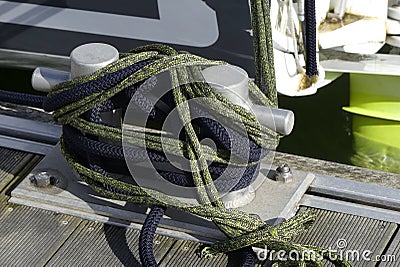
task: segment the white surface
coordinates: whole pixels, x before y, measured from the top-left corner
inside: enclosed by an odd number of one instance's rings
[[[395,5],[388,8],[388,17],[396,20],[400,20],[400,6]]]
[[[386,26],[387,34],[396,35],[400,35],[400,21],[396,20],[395,20],[388,18],[386,24]]]
[[[386,43],[392,46],[396,47],[400,47],[400,36],[388,36],[386,39]]]
[[[274,48],[274,61],[275,67],[276,83],[277,91],[282,94],[289,96],[303,96],[315,94],[322,85],[324,81],[325,77],[325,72],[323,68],[319,65],[319,77],[317,83],[308,88],[299,91],[300,82],[301,84],[302,75],[297,72],[295,60],[293,54],[285,53]]]
[[[290,35],[288,35],[288,30],[291,27],[289,23],[290,20],[288,7],[287,3],[285,6],[285,1],[277,0],[271,0],[271,16],[272,32],[274,47],[282,51],[290,52],[294,52],[294,44],[296,43]],[[321,0],[315,2],[316,8],[316,20],[318,25],[324,20],[327,13],[329,9],[329,1],[319,1]],[[298,36],[300,27],[298,17],[296,12],[298,8],[295,2],[291,13],[291,17],[294,21],[294,28]]]
[[[291,24],[294,23],[294,27],[296,32],[298,33],[299,27],[298,17],[294,8],[289,8],[289,3],[285,1],[275,0],[271,0],[271,16],[272,32],[274,47],[283,51],[287,51],[294,52],[294,41],[291,35],[287,34],[289,29],[291,28]],[[290,11],[290,16],[288,15]]]
[[[377,42],[384,42],[386,35],[386,25],[385,20],[381,19],[374,19],[363,19],[352,23],[340,28],[333,31],[320,33],[318,41],[321,48],[325,49],[342,46],[349,45],[354,45],[366,43]]]
[[[386,19],[387,15],[387,12],[388,0],[347,0],[346,7],[346,13],[350,13],[352,14],[371,17],[375,17],[383,19]],[[340,0],[331,0],[330,3],[331,3],[331,7],[335,6]]]
[[[384,44],[386,35],[386,24],[388,0],[346,0],[346,13],[365,17],[360,20],[346,25],[332,31],[319,33],[318,39],[320,47],[323,49],[336,49],[350,53],[371,54],[377,53]],[[332,9],[340,4],[341,0],[330,0],[330,8]]]
[[[337,51],[342,51],[348,53],[355,53],[368,55],[369,54],[375,54],[384,46],[385,42],[366,42],[368,43],[363,43],[346,45],[339,47],[335,48],[331,48]]]

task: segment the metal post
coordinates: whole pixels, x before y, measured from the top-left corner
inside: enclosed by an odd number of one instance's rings
[[[253,104],[249,98],[249,91],[248,86],[249,78],[246,71],[236,66],[228,65],[220,65],[218,66],[214,66],[204,69],[202,72],[205,79],[214,89],[223,95],[234,104],[239,105],[251,111],[256,117],[261,124],[283,135],[289,135],[293,129],[294,125],[294,113],[289,110],[276,108]]]

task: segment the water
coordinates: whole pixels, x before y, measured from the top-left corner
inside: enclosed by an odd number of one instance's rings
[[[33,90],[31,86],[30,79],[31,79],[32,71],[30,70],[13,69],[7,68],[0,68],[0,89],[21,92],[25,92],[33,94],[40,94],[40,93]]]
[[[349,105],[349,74],[344,74],[330,84],[318,90],[317,94],[309,96],[293,98],[294,97],[279,96],[279,106],[285,108],[293,110],[296,118],[294,130],[290,136],[282,138],[277,150],[283,152],[347,164],[352,164],[350,159],[354,152],[352,148],[351,123],[351,116],[340,108]]]

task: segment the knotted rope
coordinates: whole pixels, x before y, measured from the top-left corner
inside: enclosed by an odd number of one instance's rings
[[[91,75],[77,78],[55,86],[44,103],[45,110],[53,111],[53,119],[64,125],[61,146],[64,156],[86,182],[97,191],[109,198],[122,200],[153,207],[159,207],[149,214],[148,222],[145,226],[156,228],[161,214],[165,208],[175,208],[213,221],[229,238],[225,241],[216,243],[203,249],[203,256],[208,257],[253,246],[265,247],[278,250],[305,252],[312,248],[291,242],[293,237],[303,232],[311,225],[315,218],[314,214],[306,212],[276,226],[271,226],[253,216],[235,209],[225,208],[213,183],[219,167],[228,164],[236,164],[238,168],[247,168],[258,165],[263,156],[260,149],[270,149],[276,146],[279,137],[277,133],[259,124],[253,114],[242,107],[234,105],[221,95],[217,93],[206,83],[185,83],[190,75],[195,75],[202,67],[227,63],[209,60],[186,53],[178,53],[170,47],[155,45],[137,48],[121,55],[121,59]],[[177,107],[182,121],[190,121],[184,125],[184,137],[177,140],[145,130],[133,132],[131,141],[136,147],[144,144],[138,139],[145,140],[146,147],[142,147],[140,151],[147,151],[146,156],[136,151],[130,151],[132,159],[140,159],[147,156],[153,160],[166,162],[164,152],[178,155],[185,154],[191,161],[191,172],[181,179],[170,181],[175,182],[191,179],[194,186],[207,188],[203,191],[199,190],[199,198],[202,205],[188,205],[175,198],[154,190],[144,189],[132,182],[127,182],[112,174],[116,171],[105,162],[111,159],[122,160],[122,132],[121,128],[111,126],[101,120],[100,113],[118,108],[126,108],[131,96],[137,91],[139,86],[154,75],[177,66],[180,71],[173,72],[172,79],[178,81],[184,81],[181,86],[174,87],[168,98],[170,103]],[[234,152],[227,150],[222,141],[227,133],[218,133],[220,125],[206,120],[191,121],[191,111],[186,101],[200,97],[204,97],[221,101],[229,108],[222,108],[216,104],[207,107],[230,121],[233,129],[241,122],[245,125],[246,134],[250,140],[250,156],[245,167],[235,162],[228,162],[227,155]],[[220,146],[217,155],[213,155],[208,147],[200,143],[199,136],[195,131],[196,127],[203,127],[210,130]],[[274,101],[266,97],[254,84],[250,89],[250,95],[264,105],[274,105]],[[162,120],[165,116],[161,110],[154,108],[153,116],[149,120]],[[143,252],[140,257],[149,265],[155,264],[151,256]],[[258,173],[256,167],[245,180],[247,186]],[[144,235],[142,246],[147,247],[151,244],[152,236]],[[338,266],[348,266],[338,259],[334,263]],[[313,247],[318,256],[322,250]],[[268,91],[274,91],[273,87],[268,87]],[[121,172],[121,163],[117,169]],[[316,258],[309,262],[318,262]],[[196,66],[191,69],[186,66]],[[208,166],[210,160],[214,163]],[[154,233],[155,229],[149,232]]]
[[[66,159],[74,168],[85,182],[105,197],[153,207],[143,227],[141,235],[141,259],[144,266],[156,266],[151,247],[155,231],[165,209],[172,208],[196,215],[214,222],[227,237],[226,241],[217,242],[202,250],[203,257],[212,257],[218,254],[241,250],[245,259],[243,265],[254,264],[254,256],[249,249],[254,246],[289,252],[295,250],[302,254],[314,256],[294,262],[285,262],[300,266],[313,265],[322,265],[322,259],[326,259],[338,266],[351,266],[341,259],[332,260],[325,254],[323,249],[294,243],[293,238],[308,229],[315,219],[315,214],[308,212],[302,213],[279,225],[271,226],[255,217],[238,210],[226,208],[218,194],[219,189],[214,185],[214,181],[228,164],[233,165],[241,176],[236,186],[230,189],[234,191],[248,186],[257,175],[260,162],[265,155],[263,151],[275,148],[280,136],[272,130],[259,124],[254,115],[242,107],[233,104],[220,94],[216,93],[206,82],[187,83],[191,76],[198,76],[202,67],[224,64],[224,62],[210,60],[186,53],[179,53],[167,46],[159,45],[151,45],[137,48],[121,54],[118,61],[90,75],[81,77],[56,85],[43,103],[46,111],[53,111],[52,117],[63,126],[63,135],[61,139],[61,150]],[[158,191],[143,188],[122,177],[129,175],[122,146],[123,133],[121,128],[109,124],[101,119],[101,113],[118,109],[126,110],[129,103],[141,85],[155,75],[176,67],[171,76],[172,81],[177,84],[166,97],[167,106],[171,109],[177,107],[181,121],[189,123],[184,124],[182,136],[177,139],[171,138],[149,128],[141,129],[132,132],[129,141],[138,148],[127,151],[130,159],[139,161],[147,157],[153,162],[169,163],[164,153],[168,153],[177,156],[183,155],[190,161],[190,172],[158,171],[167,180],[178,185],[198,187],[198,198],[201,205],[192,205]],[[249,83],[250,97],[259,104],[277,106],[271,34],[271,25],[269,19],[270,4],[268,0],[251,0],[257,78],[256,85]],[[210,103],[207,108],[226,120],[238,138],[247,138],[249,141],[247,149],[251,152],[244,165],[241,161],[229,161],[230,155],[243,159],[240,148],[231,147],[227,135],[221,124],[208,118],[191,121],[191,110],[186,101],[200,97],[217,100],[226,107]],[[154,106],[149,120],[156,123],[165,120],[166,112]],[[200,139],[211,135],[219,146],[216,154],[208,147],[200,143]],[[152,102],[140,94],[136,103],[139,109]],[[240,122],[244,125],[245,132],[238,131]],[[204,136],[198,133],[197,128],[204,129]]]

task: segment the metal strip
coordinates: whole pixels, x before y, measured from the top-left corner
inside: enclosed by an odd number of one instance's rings
[[[372,206],[395,210],[400,211],[400,190],[390,188],[381,186],[344,179],[321,175],[316,175],[316,178],[314,182],[310,187],[308,192],[316,194],[330,198],[334,198],[359,203],[367,204]]]
[[[342,213],[356,215],[383,221],[392,222],[400,224],[400,212],[374,207],[359,204],[338,200],[321,197],[305,194],[300,202],[301,205],[305,206],[334,211]]]
[[[61,126],[42,122],[19,118],[0,114],[0,135],[6,135],[12,137],[45,143],[52,144],[56,144],[61,136]]]
[[[322,67],[327,71],[354,73],[360,73],[378,75],[389,75],[400,76],[400,55],[395,55],[377,54],[371,55],[353,54],[332,50],[320,50],[321,63]]]
[[[0,49],[0,67],[10,67],[24,69],[34,69],[38,66],[44,67],[53,68],[65,71],[69,71],[70,67],[70,61],[69,57],[64,56],[54,55],[39,53],[23,51],[12,50],[6,49]]]
[[[0,135],[0,146],[3,147],[17,150],[36,154],[41,155],[45,155],[54,149],[54,145],[46,144],[37,142],[8,136]]]

